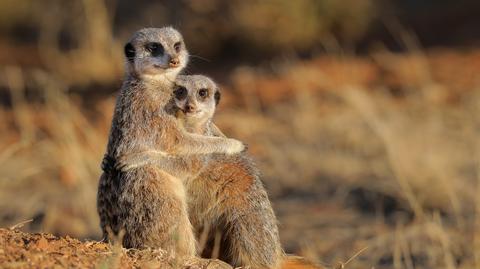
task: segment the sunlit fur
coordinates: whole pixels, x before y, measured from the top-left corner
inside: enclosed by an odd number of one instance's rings
[[[283,253],[279,239],[277,221],[266,192],[259,177],[259,172],[252,160],[246,153],[230,155],[216,154],[206,158],[199,156],[192,156],[180,158],[170,158],[171,162],[170,171],[172,175],[181,175],[185,179],[186,197],[188,204],[189,217],[197,233],[208,232],[211,239],[217,230],[221,232],[223,238],[220,258],[236,266],[250,266],[250,268],[278,268],[283,258]],[[187,95],[180,99],[173,97],[174,101],[177,120],[187,130],[196,134],[224,136],[211,121],[216,108],[214,94],[218,89],[214,82],[205,76],[195,76],[178,76],[176,81],[177,87],[184,87],[187,91]],[[145,152],[146,160],[142,165],[148,164],[165,165],[165,157]],[[199,99],[198,93],[199,89],[207,89],[210,97],[203,99]],[[186,114],[186,104],[193,104],[195,108]],[[208,257],[211,246],[207,246],[203,253]]]
[[[174,98],[176,107],[184,114],[181,121],[185,121],[184,127],[189,128],[201,128],[207,126],[207,122],[211,121],[215,111],[216,105],[215,94],[219,91],[216,85],[210,78],[200,75],[192,75],[188,76],[178,76],[176,80],[176,86],[183,87],[188,91],[186,98],[182,99]],[[198,95],[199,90],[206,90],[208,95],[207,97],[203,99]],[[194,112],[188,112],[186,108],[187,105],[194,107]],[[202,133],[197,130],[196,133]],[[193,132],[192,130],[188,130],[189,132]]]
[[[151,28],[143,29],[135,33],[130,41],[135,50],[135,56],[126,60],[126,74],[116,102],[106,154],[107,159],[119,160],[131,154],[151,150],[162,155],[179,155],[221,153],[232,153],[242,151],[244,147],[240,141],[231,139],[210,137],[188,133],[179,125],[177,119],[166,109],[171,100],[175,77],[186,64],[188,56],[184,45],[179,54],[181,63],[173,69],[151,68],[152,63],[158,61],[162,63],[162,59],[153,59],[142,51],[145,43],[150,41],[161,42],[165,49],[165,54],[172,53],[168,48],[173,48],[174,43],[181,41],[181,35],[171,27],[155,29]],[[185,199],[185,190],[180,179],[157,166],[147,164],[122,171],[116,169],[105,171],[100,178],[98,193],[97,206],[104,237],[108,238],[107,231],[109,227],[115,234],[124,229],[123,246],[129,248],[161,248],[178,256],[196,255],[196,242],[187,213],[187,205]]]
[[[197,177],[189,177],[185,183],[187,194],[189,216],[198,236],[204,232],[210,233],[207,238],[213,239],[216,231],[220,231],[222,236],[220,259],[224,260],[235,266],[240,266],[254,268],[278,268],[283,258],[278,232],[277,221],[266,192],[260,179],[258,169],[250,157],[245,153],[231,155],[217,154],[213,155]],[[195,102],[202,115],[191,113],[182,113],[180,117],[185,127],[189,131],[201,134],[223,136],[221,132],[216,128],[211,119],[215,111],[215,104],[213,98],[209,98],[207,102],[199,102],[197,91],[203,88],[209,89],[211,97],[214,91],[218,91],[217,87],[209,78],[202,76],[179,76],[176,83],[188,89],[188,97],[186,102]],[[203,254],[210,255],[208,243]],[[186,104],[178,101],[177,105],[181,108]]]
[[[174,81],[178,73],[185,68],[188,63],[188,52],[185,47],[183,39],[180,33],[171,27],[166,27],[162,28],[145,28],[138,31],[134,34],[129,43],[132,45],[135,50],[135,61],[130,63],[127,59],[126,66],[127,73],[138,78],[146,81],[153,80],[166,80],[172,82]],[[159,42],[163,47],[164,51],[163,55],[156,57],[152,57],[146,48],[146,45],[151,42]],[[180,62],[179,66],[174,68],[169,67],[169,62],[171,58],[178,58]],[[182,48],[179,52],[175,51],[174,46],[178,41],[182,44]]]

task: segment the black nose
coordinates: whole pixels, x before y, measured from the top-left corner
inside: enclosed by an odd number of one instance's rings
[[[170,59],[169,66],[171,67],[175,67],[179,66],[180,62],[180,61],[177,57],[173,57],[175,58]]]
[[[195,106],[191,104],[186,104],[186,107],[185,108],[187,112],[193,112],[195,110]]]

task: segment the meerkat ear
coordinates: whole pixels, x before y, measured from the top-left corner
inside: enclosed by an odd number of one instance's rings
[[[127,43],[124,48],[124,50],[125,56],[129,62],[133,62],[135,57],[135,49],[131,43]]]
[[[215,104],[218,105],[221,98],[221,94],[218,88],[217,88],[214,94],[214,96]]]

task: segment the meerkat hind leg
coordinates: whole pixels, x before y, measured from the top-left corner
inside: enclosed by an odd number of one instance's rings
[[[254,189],[240,198],[225,195],[222,204],[224,204],[226,227],[228,238],[225,239],[229,246],[229,258],[235,266],[250,266],[253,268],[278,268],[281,262],[283,253],[281,249],[275,216],[266,193],[263,189],[260,182],[256,181],[252,187]]]
[[[196,242],[191,224],[188,218],[187,207],[185,197],[185,191],[182,184],[179,179],[153,166],[146,166],[139,169],[132,169],[128,174],[124,188],[129,192],[121,194],[120,201],[122,207],[126,209],[124,219],[125,236],[123,241],[126,248],[143,248],[148,247],[157,248],[161,248],[169,252],[173,252],[177,256],[192,256],[196,255]]]

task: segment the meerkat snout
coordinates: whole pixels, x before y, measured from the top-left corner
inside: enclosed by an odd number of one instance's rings
[[[180,64],[180,60],[176,57],[172,58],[171,57],[169,64],[170,67],[176,67]]]
[[[196,110],[196,106],[190,103],[187,103],[185,107],[185,111],[188,112],[194,112]]]

